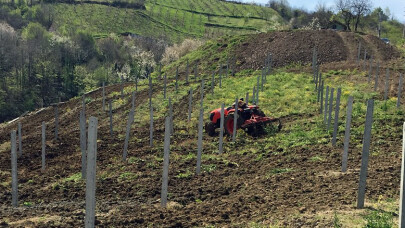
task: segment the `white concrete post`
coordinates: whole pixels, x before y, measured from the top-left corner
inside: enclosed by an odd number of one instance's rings
[[[12,205],[13,207],[17,207],[18,205],[18,187],[17,160],[17,149],[16,136],[16,132],[14,129],[11,133],[11,164],[12,184]]]
[[[87,228],[95,228],[95,218],[96,198],[95,193],[96,195],[96,171],[97,149],[97,131],[98,119],[95,117],[90,117],[89,120],[88,138],[88,142],[87,151],[88,151],[87,158],[87,165],[86,188],[86,203],[85,226]]]
[[[371,134],[373,118],[374,102],[374,100],[370,99],[369,101],[368,99],[365,128],[363,139],[363,147],[362,158],[360,174],[360,179],[359,184],[358,195],[357,208],[360,209],[364,208],[365,195],[367,174],[370,145],[371,139]]]
[[[164,151],[163,170],[162,180],[161,197],[161,205],[162,207],[166,207],[167,203],[168,187],[168,178],[169,166],[170,146],[170,117],[166,117],[165,122],[165,127],[164,146]]]
[[[348,99],[347,109],[346,122],[345,134],[344,143],[344,149],[342,161],[342,172],[347,172],[348,154],[350,139],[351,120],[352,118],[353,100],[354,100],[353,96],[350,96]]]
[[[223,152],[223,142],[224,126],[224,103],[222,103],[221,106],[221,112],[220,123],[220,127],[219,144],[219,154],[222,154]]]

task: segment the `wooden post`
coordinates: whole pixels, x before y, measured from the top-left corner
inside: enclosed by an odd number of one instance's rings
[[[237,123],[238,115],[238,97],[236,97],[235,102],[235,108],[234,117],[233,130],[232,141],[235,142],[236,140]]]
[[[256,88],[254,85],[253,89],[252,102],[254,105],[256,103],[255,98],[256,100]]]
[[[137,93],[138,89],[138,77],[136,77],[135,80],[135,90]]]
[[[320,100],[321,91],[322,87],[321,89],[322,74],[320,72],[317,85],[317,91],[318,91],[317,95],[318,93],[317,98],[317,102],[321,101]]]
[[[135,108],[135,99],[136,93],[134,90],[132,93],[131,108]]]
[[[377,91],[378,85],[379,71],[379,67],[380,69],[379,64],[380,63],[377,63],[376,76],[375,78],[374,91]]]
[[[198,130],[198,145],[197,160],[197,164],[196,173],[199,174],[200,174],[201,170],[201,161],[203,145],[202,146],[203,128],[203,109],[201,106],[200,111],[199,121]]]
[[[166,116],[165,121],[165,127],[164,146],[164,151],[163,170],[162,182],[161,195],[161,205],[162,207],[166,207],[167,203],[168,187],[168,176],[169,166],[170,146],[170,118]]]
[[[167,97],[166,93],[167,87],[167,76],[165,72],[164,77],[164,99],[168,98]]]
[[[384,94],[384,100],[387,100],[388,96],[389,88],[389,68],[387,68],[386,71],[385,85]]]
[[[55,139],[57,142],[58,138],[58,124],[59,120],[58,113],[58,105],[55,105]]]
[[[398,109],[400,107],[401,93],[403,85],[403,76],[401,72],[400,76],[398,90],[398,94],[397,103],[396,105]]]
[[[179,75],[178,71],[178,67],[177,65],[176,72],[175,80],[175,84],[176,94],[178,91],[178,73]]]
[[[264,73],[265,69],[263,67],[261,77],[261,89],[262,93],[264,90],[264,83],[263,85],[264,81]]]
[[[162,70],[161,72],[162,68],[162,64],[160,62],[159,64],[159,69],[158,76],[159,80],[161,80]]]
[[[152,95],[153,91],[152,84],[152,79],[150,74],[149,77],[149,104],[151,107],[152,103]]]
[[[313,75],[313,81],[315,77],[316,64],[315,63],[316,48],[315,50],[316,47],[313,48],[312,64],[312,69],[314,74]]]
[[[123,76],[121,76],[120,88],[121,92],[121,96],[122,100],[124,96],[124,92],[123,89],[124,91],[123,80]]]
[[[326,89],[325,102],[324,117],[324,124],[326,125],[327,123],[328,103],[329,90],[329,86],[327,86]]]
[[[314,74],[315,92],[318,88],[318,82],[319,74],[317,70],[317,67]]]
[[[371,79],[372,73],[372,69],[373,61],[373,57],[371,57],[370,60],[370,64],[368,78],[368,82],[369,84]]]
[[[225,77],[228,77],[229,71],[229,57],[227,60],[226,68],[226,72]]]
[[[320,108],[319,113],[322,114],[323,110],[323,97],[324,85],[324,81],[322,80],[320,88]]]
[[[153,147],[153,123],[154,125],[153,118],[153,107],[154,106],[150,105],[150,147]]]
[[[219,154],[222,154],[223,152],[223,142],[224,126],[224,103],[222,103],[221,106],[221,112],[220,123],[220,127],[219,144]]]
[[[350,96],[348,99],[347,109],[346,122],[345,134],[344,143],[344,149],[342,161],[342,172],[346,172],[347,170],[348,153],[350,140],[350,133],[352,114],[353,104],[353,100],[354,100],[353,96]]]
[[[187,59],[186,72],[186,82],[188,85],[189,81],[189,62]]]
[[[211,92],[213,96],[214,94],[214,89],[215,75],[215,71],[213,71],[212,75],[211,88]]]
[[[236,66],[236,57],[233,58],[232,71],[232,76],[235,76],[236,68],[235,70]]]
[[[86,112],[86,98],[84,94],[82,97],[82,109],[84,112],[85,114]]]
[[[360,209],[364,208],[365,195],[366,185],[367,170],[368,166],[369,153],[371,137],[371,134],[373,118],[374,100],[370,99],[369,101],[368,99],[366,118],[365,128],[364,132],[363,141],[363,147],[362,158],[360,174],[360,179],[359,184],[358,195],[357,208]]]
[[[367,51],[365,48],[364,55],[363,67],[363,71],[366,71],[366,63]]]
[[[16,136],[16,132],[14,129],[11,133],[11,164],[12,184],[12,205],[13,207],[17,207],[18,205],[18,184],[17,157],[17,151]]]
[[[332,145],[335,146],[336,146],[337,136],[339,120],[340,103],[341,93],[341,88],[338,88],[337,93],[336,103],[335,110],[334,128],[332,141]]]
[[[19,144],[18,151],[18,156],[20,156],[21,158],[22,154],[22,126],[21,122],[18,122],[18,146]]]
[[[222,76],[221,67],[219,70],[219,88],[222,88]]]
[[[96,117],[90,117],[89,119],[88,140],[88,144],[87,149],[88,153],[87,158],[87,165],[86,188],[86,203],[85,226],[87,228],[95,228],[95,216],[96,198],[95,193],[96,195],[96,171],[97,149],[97,129],[98,121]]]
[[[193,90],[194,89],[190,88],[189,93],[189,102],[188,117],[188,121],[192,120],[191,119],[192,107],[192,100]]]
[[[42,152],[41,156],[42,160],[42,164],[40,165],[42,165],[41,170],[44,171],[45,171],[46,166],[46,162],[45,159],[46,159],[45,155],[46,151],[45,152],[46,148],[46,125],[44,120],[42,123],[42,130],[41,134],[42,138]]]
[[[201,84],[200,89],[201,87],[200,96],[200,105],[202,109],[203,106],[204,92],[204,83],[205,85],[204,81],[204,77],[201,82]]]
[[[112,138],[113,134],[113,117],[112,113],[113,115],[112,110],[112,102],[113,101],[109,100],[109,114],[110,130],[110,135]]]
[[[255,101],[256,99],[256,104],[258,104],[259,97],[260,85],[260,79],[258,75],[257,80],[256,94],[256,98]]]
[[[331,91],[329,101],[329,114],[328,119],[327,130],[331,129],[330,128],[332,116],[333,106],[333,102],[334,88],[331,88]]]
[[[245,102],[247,106],[249,102],[249,92],[247,92],[246,95]]]
[[[401,228],[405,227],[405,197],[404,193],[405,189],[405,179],[404,181],[405,175],[405,123],[404,121],[403,129],[403,133],[402,152],[402,156],[401,173],[400,192],[400,199],[399,218],[399,227]]]
[[[83,110],[81,110],[80,113],[79,125],[80,133],[80,141],[81,157],[82,157],[81,161],[82,169],[81,168],[82,175],[82,179],[85,179],[86,175],[86,160],[87,154],[86,150],[87,144],[86,139],[87,141],[86,134],[86,120],[85,115]]]
[[[173,109],[172,105],[171,98],[169,98],[169,110],[170,124],[170,128],[171,132],[170,132],[173,136],[174,130],[173,115]]]
[[[102,97],[103,95],[102,102],[102,109],[104,113],[105,109],[105,82],[103,82],[102,85]]]
[[[361,42],[359,42],[358,51],[357,62],[359,63],[360,62],[361,48]]]

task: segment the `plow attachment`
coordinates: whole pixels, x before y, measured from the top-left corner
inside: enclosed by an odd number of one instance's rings
[[[240,128],[245,130],[248,134],[254,137],[256,137],[265,134],[265,126],[270,124],[273,127],[269,130],[272,132],[277,132],[281,130],[282,128],[281,120],[278,118],[267,117],[257,116],[252,117],[251,119],[245,121],[240,127]]]

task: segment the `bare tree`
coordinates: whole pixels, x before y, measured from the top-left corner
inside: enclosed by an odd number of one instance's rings
[[[370,12],[372,7],[371,0],[352,0],[352,4],[351,4],[354,17],[355,21],[354,30],[357,31],[358,27],[359,24],[362,17]]]
[[[350,24],[353,17],[352,6],[352,1],[350,0],[336,0],[335,5],[336,3],[336,8],[338,12],[341,16],[344,21],[346,27],[350,32]]]
[[[318,18],[320,26],[323,28],[327,28],[328,25],[331,17],[332,17],[333,13],[326,5],[325,3],[318,2],[318,3],[316,6],[316,10],[313,15],[314,17]]]

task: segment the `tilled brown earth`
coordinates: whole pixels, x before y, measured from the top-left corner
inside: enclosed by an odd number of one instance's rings
[[[161,208],[159,202],[161,185],[162,163],[163,118],[155,121],[155,147],[150,149],[148,125],[140,123],[134,125],[129,148],[129,161],[124,163],[121,158],[123,142],[117,135],[123,134],[125,121],[112,139],[109,134],[107,113],[101,112],[101,100],[94,99],[101,96],[101,90],[91,94],[93,101],[86,106],[88,115],[98,116],[100,124],[98,142],[97,223],[98,227],[135,227],[158,226],[165,227],[220,226],[245,226],[254,221],[266,224],[280,223],[285,226],[296,227],[331,226],[333,221],[313,219],[317,213],[327,210],[341,210],[353,208],[356,201],[361,152],[361,148],[356,145],[351,145],[348,173],[340,173],[341,150],[342,144],[335,148],[325,144],[321,144],[290,148],[287,152],[277,147],[265,149],[264,145],[258,147],[256,153],[241,152],[241,148],[248,146],[242,138],[236,145],[228,141],[224,144],[227,152],[222,155],[214,155],[218,139],[204,138],[204,154],[210,155],[203,159],[202,175],[194,175],[196,160],[195,156],[186,156],[196,154],[196,144],[195,129],[176,127],[172,142],[169,178],[169,205],[167,209]],[[60,106],[62,112],[60,138],[57,142],[53,141],[52,123],[54,114],[52,109],[23,119],[24,144],[23,155],[18,161],[19,171],[19,208],[11,208],[10,179],[10,150],[1,153],[0,160],[0,175],[2,182],[0,186],[0,225],[16,227],[81,227],[84,222],[85,183],[76,179],[65,179],[80,172],[81,157],[79,147],[78,113],[81,108],[81,100],[74,100]],[[393,131],[377,137],[385,142],[373,144],[373,149],[384,152],[370,157],[369,172],[367,186],[367,199],[377,199],[380,195],[395,199],[399,194],[401,131],[397,126],[402,126],[403,120],[385,123],[393,127]],[[41,121],[49,121],[47,136],[47,170],[42,174],[41,165],[40,125]],[[186,119],[185,106],[189,98],[185,96],[174,105],[175,120],[180,122],[182,114]],[[287,129],[299,119],[308,118],[310,124],[312,116],[289,116],[282,119]],[[16,128],[14,124],[6,127],[0,135],[1,145],[9,141],[9,130]],[[147,91],[140,91],[137,97],[139,102],[147,102]],[[128,102],[124,107],[116,110],[116,114],[124,118],[124,110],[130,107],[128,95]],[[108,89],[108,93],[119,90],[119,85]],[[195,104],[200,96],[196,93],[193,98]]]
[[[316,47],[318,51],[318,62],[321,64],[348,60],[352,61],[356,59],[359,42],[362,42],[362,51],[360,57],[364,59],[364,48],[368,50],[367,59],[372,57],[381,61],[399,58],[401,54],[392,45],[387,45],[375,36],[357,34],[350,32],[336,32],[331,30],[309,31],[302,30],[300,31],[288,31],[264,33],[252,35],[248,38],[234,50],[238,63],[237,69],[260,69],[264,67],[264,60],[268,54],[272,53],[273,59],[273,67],[279,67],[289,65],[293,63],[303,65],[312,63],[313,52],[313,48]]]

